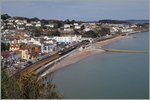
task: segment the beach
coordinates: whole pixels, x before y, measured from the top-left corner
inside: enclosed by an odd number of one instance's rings
[[[101,99],[118,98],[144,98],[148,97],[149,92],[148,88],[149,84],[149,58],[147,53],[121,53],[109,52],[105,51],[107,52],[97,54],[75,63],[61,69],[55,72],[51,75],[47,75],[47,79],[51,79],[51,76],[54,83],[57,84],[58,90],[63,94],[66,99],[75,98],[75,99],[84,98],[92,98],[96,99],[101,98]],[[149,45],[148,40],[149,32],[144,33],[142,32],[138,34],[133,34],[126,37],[125,39],[117,40],[110,44],[106,46],[103,47],[105,48],[114,49],[125,50],[123,49],[130,50],[142,50],[147,51],[149,50],[148,43]],[[136,37],[137,38],[132,38],[132,37]]]
[[[68,56],[64,58],[53,66],[46,71],[41,75],[42,77],[48,74],[59,70],[63,68],[67,67],[72,64],[73,64],[82,60],[98,54],[105,52],[105,51],[101,48],[111,43],[113,43],[126,38],[126,36],[117,36],[117,37],[110,39],[94,43],[95,44],[91,44],[87,47],[83,49],[79,48],[78,48],[71,52]]]

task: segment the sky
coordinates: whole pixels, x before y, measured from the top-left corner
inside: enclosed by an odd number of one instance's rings
[[[95,21],[105,19],[127,20],[130,19],[149,19],[149,0],[2,0],[1,3],[1,13],[4,14],[8,14],[11,16],[19,16],[32,18],[35,17],[42,19],[53,19],[64,20],[68,19],[72,20],[89,21]]]

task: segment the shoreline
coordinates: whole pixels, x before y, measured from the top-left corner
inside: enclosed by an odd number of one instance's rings
[[[55,65],[51,67],[46,71],[42,74],[41,73],[40,77],[44,77],[47,76],[47,75],[55,72],[58,71],[63,68],[70,67],[68,66],[76,63],[82,60],[84,60],[88,58],[89,57],[99,54],[104,53],[105,51],[101,49],[103,47],[110,44],[118,41],[124,39],[126,39],[127,36],[119,36],[106,40],[94,43],[95,44],[90,44],[90,46],[82,50],[78,49],[80,48],[75,49],[72,53],[59,62],[55,64]]]

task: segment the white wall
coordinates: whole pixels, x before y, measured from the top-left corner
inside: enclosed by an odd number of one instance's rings
[[[80,41],[82,37],[81,38],[81,34],[80,36],[75,35],[73,36],[67,36],[57,37],[53,37],[53,39],[54,39],[58,42],[65,42],[69,43],[76,42]]]

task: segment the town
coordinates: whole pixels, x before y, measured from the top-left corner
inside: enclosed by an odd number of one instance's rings
[[[103,39],[108,39],[115,36],[120,35],[127,35],[131,33],[139,32],[144,31],[148,31],[149,27],[149,23],[138,24],[134,23],[130,23],[125,21],[109,20],[100,20],[96,22],[91,22],[77,21],[73,20],[71,21],[68,19],[64,21],[58,20],[51,20],[39,19],[35,17],[34,18],[16,17],[12,17],[7,14],[6,14],[1,15],[1,55],[2,62],[1,60],[2,69],[3,68],[7,69],[10,75],[13,75],[18,69],[22,69],[25,68],[30,65],[48,57],[54,54],[67,49],[74,46],[78,47],[82,45],[86,45]]]

